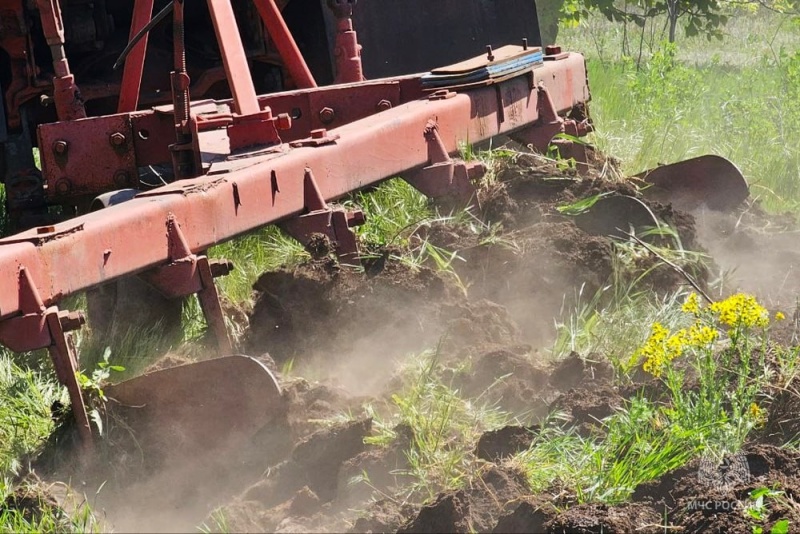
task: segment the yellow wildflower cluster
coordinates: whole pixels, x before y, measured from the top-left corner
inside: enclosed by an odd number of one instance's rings
[[[682,311],[696,316],[695,322],[690,327],[681,329],[672,334],[659,322],[652,323],[651,333],[644,345],[635,352],[634,358],[637,362],[644,359],[643,370],[658,378],[662,375],[666,364],[679,357],[687,350],[710,350],[719,337],[719,330],[713,326],[712,320],[731,329],[731,333],[739,327],[766,327],[769,323],[769,312],[759,304],[753,296],[745,294],[736,294],[720,302],[713,303],[706,308],[702,308],[698,294],[693,292],[689,294],[682,307]],[[775,316],[776,321],[784,318],[782,313],[778,312]]]
[[[699,320],[689,327],[681,329],[670,335],[669,330],[659,323],[653,323],[650,336],[643,346],[638,350],[635,356],[638,362],[644,357],[643,370],[657,378],[661,376],[666,364],[679,357],[688,349],[706,349],[718,339],[718,331],[714,328],[704,325]],[[692,293],[683,308],[686,312],[699,314],[699,303],[696,298],[696,294]],[[693,294],[695,299],[691,299]]]
[[[718,335],[718,331],[714,328],[705,325],[695,324],[690,327],[688,337],[688,345],[698,348],[702,348],[707,346],[717,340]]]
[[[768,420],[768,416],[767,411],[759,407],[756,403],[752,403],[749,407],[748,414],[752,420],[756,428],[761,428],[765,425]]]
[[[681,355],[689,342],[691,334],[685,328],[670,336],[669,330],[656,321],[652,326],[651,335],[642,347],[636,353],[637,359],[644,358],[643,370],[658,378],[662,374],[665,365]]]
[[[686,313],[690,313],[695,315],[695,316],[699,315],[700,311],[699,297],[698,297],[697,293],[691,292],[682,307],[682,311]]]
[[[769,323],[769,314],[767,310],[757,302],[753,296],[745,294],[738,293],[720,302],[715,302],[708,307],[718,318],[719,322],[731,328],[737,328],[741,326],[748,327],[766,327]]]

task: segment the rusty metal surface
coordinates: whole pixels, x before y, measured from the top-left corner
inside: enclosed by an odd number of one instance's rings
[[[172,157],[168,146],[174,142],[175,134],[171,106],[161,106],[148,110],[144,110],[125,115],[95,117],[78,121],[46,124],[39,127],[39,142],[41,147],[51,147],[41,151],[42,172],[48,185],[46,192],[49,202],[68,204],[94,198],[106,191],[139,185],[137,167],[170,163]],[[412,89],[409,78],[384,80],[309,90],[298,90],[262,96],[258,99],[260,108],[270,108],[275,115],[285,114],[293,117],[290,128],[280,131],[283,141],[293,141],[310,137],[311,131],[321,128],[330,128],[350,123],[420,96],[418,78]],[[206,100],[192,102],[191,111],[201,119],[232,104],[230,100],[218,102]],[[115,132],[122,132],[127,141],[119,145],[112,144],[109,137]],[[331,113],[330,119],[323,121],[322,111],[328,109]]]
[[[48,197],[95,197],[98,191],[128,187],[138,187],[138,173],[134,150],[133,130],[129,117],[125,115],[113,115],[74,121],[54,123],[39,128],[40,155]]]
[[[691,210],[706,206],[712,210],[725,211],[739,206],[749,195],[749,187],[740,170],[730,161],[722,157],[714,155],[706,155],[676,163],[657,167],[636,176],[652,187],[645,189],[644,194],[651,199],[674,204],[682,209]]]
[[[169,220],[177,221],[190,249],[195,253],[250,230],[296,216],[304,209],[303,185],[306,168],[315,173],[322,196],[327,202],[386,179],[429,164],[429,149],[425,134],[430,120],[434,119],[445,151],[454,154],[465,140],[473,143],[535,124],[539,118],[537,82],[546,84],[555,108],[563,114],[588,95],[583,57],[575,54],[564,60],[550,63],[536,70],[533,89],[529,75],[513,79],[496,86],[472,90],[441,100],[421,99],[406,103],[329,131],[340,137],[333,143],[317,147],[283,148],[280,152],[261,156],[259,163],[218,175],[189,179],[161,188],[159,196],[145,196],[56,225],[51,232],[61,237],[38,243],[0,240],[0,318],[9,318],[21,312],[17,271],[22,265],[27,269],[47,306],[68,295],[110,280],[164,264],[170,256],[166,228]],[[79,231],[60,234],[65,227],[81,226]]]
[[[280,387],[272,374],[260,361],[244,356],[228,356],[157,371],[104,388],[113,413],[123,417],[135,434],[135,438],[143,448],[166,459],[181,458],[211,450],[221,452],[250,438],[281,413],[282,400]]]
[[[133,48],[125,61],[117,110],[119,113],[135,111],[138,107],[140,91],[149,35],[145,34]],[[154,0],[135,0],[129,38],[133,39],[139,31],[143,29],[151,19],[154,4]]]
[[[249,66],[230,0],[207,0],[217,38],[221,51],[226,75],[233,99],[235,112],[241,115],[250,115],[259,113],[257,97],[252,78],[249,75]]]

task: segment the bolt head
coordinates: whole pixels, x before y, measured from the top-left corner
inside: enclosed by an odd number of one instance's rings
[[[68,145],[67,141],[63,140],[58,140],[53,143],[53,152],[57,155],[63,155],[67,153],[68,149]]]
[[[55,187],[57,194],[64,195],[70,192],[72,185],[70,181],[66,178],[62,178],[56,182]]]
[[[383,99],[377,105],[377,109],[379,112],[388,110],[392,108],[392,104],[389,100]]]
[[[292,120],[291,116],[287,113],[280,113],[276,118],[276,128],[279,130],[289,130],[292,126]]]
[[[110,135],[109,139],[112,146],[118,147],[124,145],[126,141],[125,135],[119,132],[115,132]]]
[[[329,124],[334,121],[335,117],[335,113],[333,109],[329,107],[325,107],[320,110],[319,115],[320,121],[324,124]]]

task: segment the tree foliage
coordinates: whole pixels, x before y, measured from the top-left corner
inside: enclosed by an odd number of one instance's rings
[[[800,0],[565,0],[561,10],[561,21],[569,25],[575,25],[592,11],[601,12],[609,21],[627,24],[632,23],[641,28],[654,19],[663,17],[667,20],[666,28],[669,42],[675,42],[678,22],[683,20],[686,37],[704,34],[709,39],[716,38],[721,39],[723,35],[722,30],[729,20],[731,14],[738,12],[754,12],[760,7],[800,18]]]
[[[669,42],[675,42],[678,20],[685,20],[685,30],[687,37],[703,33],[709,38],[722,38],[722,28],[729,21],[725,9],[729,6],[726,0],[627,0],[623,2],[612,0],[567,0],[562,9],[563,19],[568,23],[576,23],[593,11],[598,11],[612,22],[633,23],[640,27],[644,26],[648,20],[665,15],[668,22]]]

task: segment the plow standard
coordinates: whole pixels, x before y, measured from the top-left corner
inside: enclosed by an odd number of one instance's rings
[[[351,228],[364,220],[363,214],[332,205],[338,199],[398,175],[426,195],[451,207],[477,203],[473,182],[485,172],[481,165],[455,156],[463,146],[505,134],[544,153],[557,136],[562,155],[582,161],[586,148],[575,140],[592,130],[585,108],[590,98],[583,56],[519,38],[519,44],[487,49],[472,59],[428,72],[364,81],[360,46],[352,21],[355,0],[328,0],[337,23],[333,51],[336,85],[318,87],[274,0],[254,2],[284,67],[297,89],[258,96],[234,9],[229,0],[207,0],[231,99],[193,99],[185,42],[191,33],[189,3],[177,0],[164,6],[155,18],[153,0],[135,1],[128,44],[121,58],[124,63],[117,112],[90,117],[65,55],[64,25],[57,0],[37,0],[41,26],[53,59],[52,99],[59,121],[39,124],[36,142],[41,154],[41,172],[8,173],[9,212],[17,226],[35,226],[0,240],[0,342],[17,352],[49,348],[59,379],[68,389],[84,445],[91,448],[92,433],[77,378],[78,357],[67,333],[84,325],[83,314],[60,308],[67,296],[128,277],[138,277],[168,298],[196,294],[221,355],[233,355],[214,279],[231,271],[229,262],[211,260],[204,254],[211,246],[272,223],[305,244],[321,235],[328,239],[342,262],[358,262],[357,242]],[[212,405],[226,396],[219,386],[220,369],[225,368],[226,383],[239,385],[240,410],[233,404],[217,411],[181,410],[174,420],[218,421],[221,436],[234,429],[245,434],[265,423],[281,392],[271,372],[253,360],[231,357],[159,372],[108,389],[108,394],[129,406],[150,406],[153,418],[163,417],[164,396],[190,387],[203,391]],[[680,176],[683,190],[727,192],[719,208],[726,209],[746,198],[747,187],[736,168],[723,162],[724,173],[704,159],[700,164],[654,170],[657,189],[670,191],[670,175]],[[172,52],[169,81],[172,103],[139,110],[149,32],[172,12]],[[618,218],[610,227],[624,225]]]

